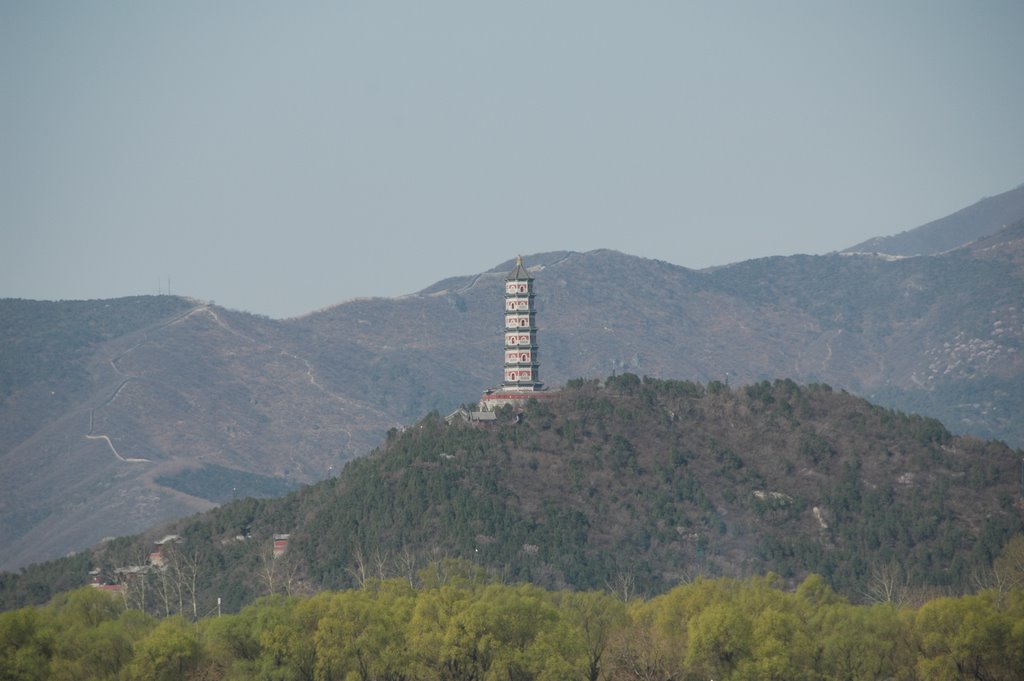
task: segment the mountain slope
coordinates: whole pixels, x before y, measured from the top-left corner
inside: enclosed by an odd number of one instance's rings
[[[412,574],[444,557],[464,558],[509,580],[527,579],[549,587],[599,588],[626,577],[650,595],[698,575],[751,575],[773,570],[794,582],[815,571],[852,598],[861,599],[875,570],[896,564],[914,586],[960,590],[992,560],[1008,537],[1024,528],[1018,476],[1020,454],[1001,444],[951,436],[937,421],[891,411],[822,385],[800,387],[790,381],[765,382],[738,389],[680,381],[657,381],[624,374],[606,381],[575,381],[555,398],[528,404],[521,419],[508,409],[493,426],[444,420],[433,414],[401,433],[394,431],[377,451],[345,468],[340,476],[277,500],[243,500],[148,533],[146,537],[106,544],[91,556],[107,573],[150,552],[153,540],[171,531],[185,538],[178,555],[198,556],[202,586],[200,610],[208,610],[221,595],[230,610],[287,582],[304,589],[343,587],[367,576]],[[34,570],[3,582],[5,605],[11,607],[32,590]],[[291,534],[286,558],[267,562],[272,534]],[[82,571],[82,561],[68,561],[67,568]]]
[[[2,514],[3,567],[7,568],[93,544],[104,536],[136,532],[157,522],[209,508],[216,502],[264,490],[279,493],[282,478],[289,488],[327,475],[333,462],[340,467],[339,451],[367,451],[379,437],[353,428],[363,419],[373,420],[375,431],[390,420],[356,398],[324,391],[303,359],[279,348],[259,344],[221,319],[231,314],[193,301],[164,297],[143,302],[172,308],[174,313],[144,328],[83,345],[60,369],[75,378],[73,382],[43,371],[15,385],[3,404],[3,422],[14,426],[5,432],[5,450],[0,454]],[[64,405],[25,438],[24,421],[46,411],[31,411],[52,384],[55,395],[70,394]],[[214,470],[220,485],[197,496],[186,482],[190,471],[209,477]],[[126,301],[98,301],[90,306],[121,306]]]
[[[990,235],[1024,217],[1024,184],[1001,194],[983,199],[972,205],[943,218],[892,236],[873,238],[849,248],[844,252],[877,253],[901,256],[932,255],[945,252]]]

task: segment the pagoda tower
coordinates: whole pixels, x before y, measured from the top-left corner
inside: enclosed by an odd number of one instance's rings
[[[534,297],[533,278],[523,263],[521,256],[517,256],[514,270],[506,277],[505,286],[504,380],[502,390],[506,392],[533,392],[541,390],[542,384],[539,379],[539,362]]]
[[[558,392],[545,389],[539,379],[539,363],[533,277],[523,263],[521,256],[517,256],[514,270],[505,278],[504,315],[504,379],[501,387],[486,389],[479,404],[480,411],[469,415],[470,420],[493,420],[493,411],[504,406],[520,407],[532,399],[549,399],[557,396]]]

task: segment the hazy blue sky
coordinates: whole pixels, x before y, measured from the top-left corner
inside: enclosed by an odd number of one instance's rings
[[[101,298],[157,292],[170,275],[172,291],[275,317],[296,315],[357,296],[407,294],[448,276],[479,272],[519,253],[609,248],[696,268],[770,255],[827,252],[922,224],[1024,182],[1024,1],[599,2],[28,2],[0,0],[0,297]]]

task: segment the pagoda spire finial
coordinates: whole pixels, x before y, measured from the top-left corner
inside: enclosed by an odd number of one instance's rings
[[[523,259],[521,255],[517,255],[515,259],[515,265],[513,270],[506,278],[506,280],[528,280],[533,278],[524,264]]]

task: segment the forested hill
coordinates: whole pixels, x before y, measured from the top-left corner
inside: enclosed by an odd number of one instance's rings
[[[445,558],[465,559],[506,580],[528,580],[546,587],[602,588],[611,584],[651,595],[699,575],[744,577],[774,571],[793,584],[813,571],[854,600],[861,600],[881,573],[901,588],[961,591],[986,570],[1010,536],[1023,530],[1019,470],[1021,454],[1000,443],[953,436],[937,421],[884,409],[824,385],[801,386],[786,380],[743,387],[645,379],[625,373],[603,382],[575,380],[555,398],[529,402],[519,416],[507,408],[494,425],[446,420],[434,413],[402,432],[395,430],[370,456],[347,465],[341,475],[275,500],[244,499],[135,538],[111,541],[94,551],[3,577],[4,607],[45,600],[55,584],[64,589],[83,582],[93,563],[112,576],[114,568],[143,561],[157,538],[172,532],[185,538],[171,552],[196,564],[198,612],[209,611],[218,595],[233,610],[263,592],[345,587],[374,576],[416,575],[425,565],[443,566]],[[276,560],[269,558],[273,534],[290,533],[288,552]]]

